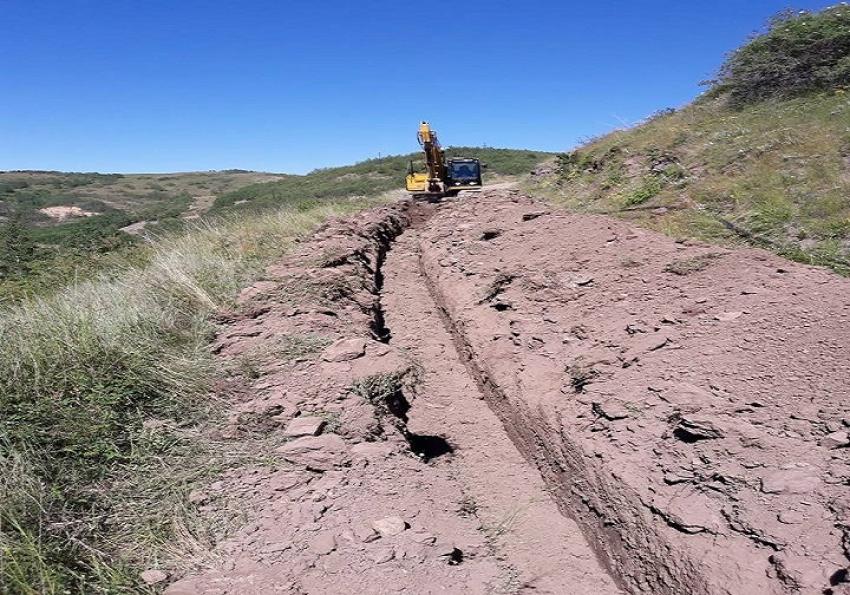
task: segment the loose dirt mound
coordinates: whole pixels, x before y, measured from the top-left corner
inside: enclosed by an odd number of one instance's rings
[[[277,453],[266,465],[230,472],[193,501],[212,516],[237,503],[249,521],[229,539],[217,545],[212,560],[165,590],[170,595],[202,593],[617,593],[839,593],[847,576],[848,416],[844,399],[849,382],[850,282],[758,251],[731,251],[680,243],[609,219],[556,213],[506,188],[438,205],[399,204],[329,224],[241,296],[242,307],[220,334],[216,350],[233,376],[221,389],[234,411],[220,438],[236,440],[250,432],[280,437]]]

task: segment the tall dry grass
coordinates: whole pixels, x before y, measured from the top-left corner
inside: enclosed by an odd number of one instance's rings
[[[214,330],[210,315],[231,305],[239,290],[262,273],[264,267],[323,220],[364,207],[364,202],[341,201],[300,211],[292,210],[200,222],[185,232],[154,241],[152,259],[144,268],[127,268],[0,312],[0,533],[0,593],[102,593],[139,592],[134,569],[130,569],[115,550],[133,550],[134,535],[121,527],[134,526],[133,511],[147,515],[157,502],[133,502],[131,507],[111,499],[110,486],[120,482],[124,496],[153,468],[148,462],[161,462],[187,446],[185,441],[161,434],[152,437],[142,424],[146,419],[172,420],[171,427],[184,428],[205,413],[204,398],[217,372],[209,346]],[[163,490],[147,489],[132,497],[161,498]],[[167,485],[169,469],[159,463],[156,470]],[[116,545],[113,534],[120,534],[124,543]],[[168,535],[158,535],[152,541],[167,541]],[[112,518],[120,510],[119,527]]]

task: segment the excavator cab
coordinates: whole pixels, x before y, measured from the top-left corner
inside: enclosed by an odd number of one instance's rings
[[[482,187],[482,176],[481,172],[482,168],[479,160],[472,158],[453,158],[448,161],[448,186],[447,190],[460,190],[477,189]]]

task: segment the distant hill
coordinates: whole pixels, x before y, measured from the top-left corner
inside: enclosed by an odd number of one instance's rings
[[[111,267],[118,262],[146,258],[137,238],[144,233],[160,234],[184,228],[186,222],[205,216],[216,216],[289,207],[304,209],[325,201],[349,197],[375,196],[394,189],[402,190],[409,162],[420,158],[418,153],[369,160],[348,166],[319,169],[305,175],[290,175],[239,170],[162,174],[126,174],[70,173],[50,171],[0,171],[0,304],[28,295],[43,293]],[[448,149],[448,154],[479,157],[486,164],[485,179],[526,173],[552,154],[523,150],[460,147]]]
[[[396,189],[403,189],[405,176],[411,159],[421,171],[421,154],[417,153],[373,159],[347,166],[319,169],[302,176],[288,176],[275,181],[253,184],[222,195],[215,202],[211,212],[229,211],[235,207],[242,209],[272,208],[294,202],[315,201],[346,196],[368,196]],[[528,173],[543,161],[552,157],[551,153],[523,150],[472,147],[451,147],[446,150],[448,156],[466,156],[479,158],[486,167],[484,171],[485,185],[488,177],[514,176]]]
[[[730,55],[709,92],[682,110],[664,110],[632,129],[614,131],[559,157],[556,171],[539,186],[557,201],[579,210],[616,214],[678,237],[762,246],[799,261],[830,267],[843,274],[850,274],[850,101],[850,6],[840,5],[818,13],[784,13],[775,18],[765,33]]]

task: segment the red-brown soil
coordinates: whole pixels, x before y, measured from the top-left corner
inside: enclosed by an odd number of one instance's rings
[[[840,593],[846,587],[848,559],[848,387],[850,383],[850,282],[825,271],[798,265],[761,251],[686,245],[608,218],[563,214],[505,188],[436,205],[403,202],[329,224],[242,295],[242,311],[221,331],[217,346],[223,365],[250,364],[251,372],[233,378],[231,421],[221,432],[237,441],[243,432],[278,432],[282,442],[274,464],[230,472],[198,499],[208,515],[235,497],[250,520],[216,548],[217,560],[168,587],[168,595],[243,593]]]

